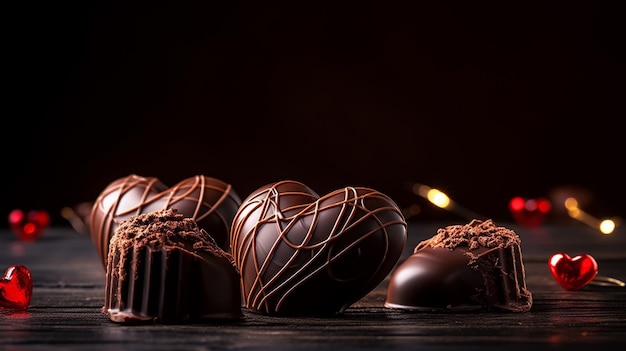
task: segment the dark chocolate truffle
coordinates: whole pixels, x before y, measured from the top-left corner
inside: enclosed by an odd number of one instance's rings
[[[519,237],[514,231],[494,224],[492,220],[474,220],[465,225],[454,225],[439,229],[435,236],[418,244],[415,248],[413,254],[400,264],[392,274],[388,286],[385,307],[416,311],[501,311],[522,312],[529,311],[532,305],[532,293],[526,288],[525,274]]]
[[[199,227],[207,231],[221,248],[230,251],[229,233],[233,218],[241,202],[239,195],[235,192],[232,186],[218,179],[200,175],[193,176],[183,180],[172,187],[168,187],[155,177],[144,177],[132,174],[114,181],[103,190],[95,201],[92,208],[89,221],[91,236],[103,265],[106,269],[106,261],[110,239],[121,221],[131,216],[163,209],[176,208],[178,212],[196,221]]]
[[[121,223],[111,239],[106,271],[105,300],[103,310],[113,322],[132,324],[148,323],[176,324],[215,319],[234,319],[242,316],[240,276],[231,255],[219,247],[208,233],[198,227],[195,221],[180,214],[174,209],[166,209],[129,217]]]
[[[242,278],[242,290],[244,307],[254,312],[277,316],[298,315],[302,316],[339,314],[372,290],[386,277],[396,264],[405,246],[407,233],[407,225],[401,211],[391,198],[375,190],[361,187],[348,187],[334,191],[322,197],[302,183],[286,180],[267,185],[258,189],[244,200],[233,222],[231,234],[231,249]]]

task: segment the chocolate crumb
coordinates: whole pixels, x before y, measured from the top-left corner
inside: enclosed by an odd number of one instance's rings
[[[484,220],[473,219],[470,223],[462,225],[453,225],[438,229],[437,234],[431,238],[421,242],[414,248],[414,253],[426,247],[439,248],[446,248],[450,250],[460,246],[465,246],[469,251],[481,248],[503,248],[521,244],[519,237],[512,229],[495,225],[492,219]]]

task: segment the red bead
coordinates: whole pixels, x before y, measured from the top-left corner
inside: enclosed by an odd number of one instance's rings
[[[25,214],[21,209],[16,209],[11,211],[8,217],[9,226],[18,237],[20,240],[27,241],[36,241],[50,225],[50,216],[45,210],[32,210]]]
[[[538,227],[544,222],[551,209],[551,205],[549,201],[543,198],[529,199],[518,197],[513,197],[509,203],[509,210],[512,216],[517,223],[525,227]]]

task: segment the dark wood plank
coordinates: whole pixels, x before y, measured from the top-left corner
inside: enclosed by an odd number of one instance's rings
[[[579,291],[565,291],[551,278],[546,261],[553,252],[590,253],[599,261],[601,275],[626,279],[626,241],[622,232],[606,237],[582,227],[554,226],[532,231],[516,228],[522,238],[528,288],[533,292],[534,304],[529,313],[412,313],[384,308],[387,280],[340,316],[325,318],[282,318],[259,315],[244,310],[244,318],[236,321],[185,325],[161,325],[127,326],[112,323],[101,311],[104,294],[104,273],[89,237],[77,233],[68,228],[52,228],[39,241],[32,243],[17,242],[9,231],[0,232],[0,268],[21,262],[31,270],[35,286],[30,309],[20,312],[0,311],[0,344],[4,349],[19,350],[34,349],[109,349],[113,346],[139,350],[212,349],[244,350],[267,349],[277,350],[362,349],[380,350],[397,349],[501,349],[503,342],[509,350],[527,350],[533,347],[587,350],[594,345],[623,346],[626,327],[626,289],[588,286]],[[410,225],[410,235],[403,259],[410,253],[417,242],[434,234],[438,224],[417,224]]]

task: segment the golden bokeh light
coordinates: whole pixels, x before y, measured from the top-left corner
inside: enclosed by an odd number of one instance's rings
[[[441,208],[447,208],[450,204],[450,199],[446,194],[442,192],[437,189],[430,189],[427,194],[427,199],[432,203],[437,206]]]
[[[599,227],[600,231],[604,234],[612,234],[616,227],[616,223],[613,220],[607,219],[601,221]]]
[[[565,208],[569,211],[574,211],[572,210],[578,209],[578,201],[574,198],[570,198],[572,197],[565,199],[564,204]]]
[[[445,209],[469,220],[476,219],[485,219],[485,217],[460,205],[454,201],[446,194],[440,190],[420,183],[415,183],[412,187],[412,192],[417,195],[428,200],[432,204],[440,208]]]

